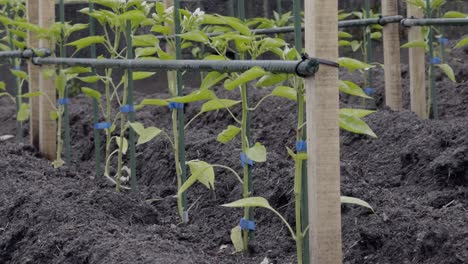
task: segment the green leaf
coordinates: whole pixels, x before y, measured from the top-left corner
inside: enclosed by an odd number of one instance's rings
[[[228,129],[223,130],[217,137],[217,141],[221,143],[226,143],[230,141],[236,137],[241,131],[241,129],[235,126],[230,125],[226,128]]]
[[[218,55],[209,55],[205,57],[205,60],[227,60],[224,56]]]
[[[225,84],[225,88],[228,90],[232,90],[237,87],[241,85],[261,77],[265,75],[267,73],[260,67],[256,66],[243,73],[237,78],[234,80],[226,80]]]
[[[57,120],[59,116],[58,112],[57,111],[54,111],[50,112],[50,119],[53,121]]]
[[[430,6],[432,10],[436,10],[440,8],[440,7],[446,3],[446,0],[432,0]]]
[[[297,91],[293,88],[285,86],[278,86],[273,90],[271,94],[274,96],[276,96],[288,99],[295,101],[297,101]]]
[[[177,195],[179,196],[188,190],[195,182],[199,181],[203,184],[210,189],[214,189],[214,176],[215,178],[213,167],[208,163],[201,161],[196,160],[187,162],[190,167],[191,175],[184,183],[180,188]]]
[[[244,248],[242,234],[242,230],[240,226],[237,226],[232,229],[231,228],[231,233],[230,235],[231,241],[234,247],[236,252],[240,252],[244,251]]]
[[[101,93],[93,89],[86,87],[82,87],[81,89],[84,94],[98,101],[99,101],[102,95],[101,94]]]
[[[362,118],[367,116],[376,112],[377,111],[361,109],[357,109],[341,108],[339,111],[340,115],[341,114],[352,116],[358,118]]]
[[[150,77],[156,74],[155,72],[133,72],[133,80],[137,81],[138,80],[142,80]]]
[[[18,120],[16,121],[22,122],[27,121],[29,118],[30,113],[30,109],[29,104],[25,103],[21,103],[21,104],[18,111],[16,119]]]
[[[258,162],[264,162],[266,161],[267,153],[265,146],[260,143],[257,142],[253,147],[247,149],[246,154],[247,157],[253,161]]]
[[[165,100],[161,99],[145,99],[139,104],[142,106],[168,106],[169,103]]]
[[[255,85],[257,87],[267,87],[272,86],[279,83],[286,81],[288,79],[288,75],[283,73],[268,73],[263,76],[263,77],[259,79]]]
[[[104,36],[92,36],[88,37],[82,38],[81,39],[68,43],[67,46],[75,46],[75,47],[77,51],[92,45],[93,44],[101,44],[105,42],[105,40]]]
[[[20,96],[23,98],[30,98],[42,96],[44,94],[40,91],[35,92],[25,93]]]
[[[167,26],[160,25],[156,25],[151,28],[151,31],[156,33],[160,33],[164,35],[168,35],[171,34],[171,27]]]
[[[89,83],[94,83],[102,79],[101,78],[100,76],[88,76],[86,77],[79,77],[78,79],[84,82]]]
[[[157,53],[158,49],[155,47],[145,47],[143,48],[138,48],[135,50],[135,54],[136,58],[151,56]]]
[[[26,81],[28,80],[28,76],[26,72],[19,70],[14,70],[12,69],[10,70],[12,74],[18,78],[22,79]]]
[[[228,99],[213,99],[215,100],[211,100],[203,104],[201,110],[202,113],[216,110],[229,108],[242,102]]]
[[[444,14],[443,18],[468,18],[468,14],[460,13],[462,12],[453,11],[449,11]]]
[[[152,34],[147,34],[143,35],[133,36],[133,46],[136,47],[157,47],[159,43],[159,39],[155,36]]]
[[[381,39],[382,37],[382,33],[380,32],[373,32],[371,35],[371,39],[378,40],[376,39]]]
[[[368,96],[358,85],[350,81],[339,81],[339,90],[344,93],[351,95],[369,99],[372,99],[372,97]]]
[[[339,39],[346,38],[353,38],[353,36],[349,33],[343,31],[339,31],[338,34]]]
[[[454,72],[450,65],[446,64],[437,64],[436,66],[440,68],[449,79],[455,83],[457,82],[456,79]]]
[[[65,74],[70,75],[76,74],[89,73],[91,72],[91,68],[89,67],[74,66],[63,70]]]
[[[250,28],[243,24],[242,25],[242,21],[236,18],[232,17],[222,17],[222,18],[226,24],[227,24],[243,35],[246,36],[250,36],[251,34]]]
[[[343,47],[350,46],[352,47],[352,42],[345,40],[339,40],[338,43],[339,47]]]
[[[5,82],[1,81],[0,82],[0,90],[6,91],[4,90],[6,90],[6,86]]]
[[[130,123],[130,125],[135,132],[135,133],[139,135],[137,145],[140,145],[148,142],[157,136],[162,132],[161,130],[155,127],[152,127],[144,128],[143,124],[139,123],[135,122],[137,123]]]
[[[207,74],[203,80],[200,87],[200,90],[207,90],[209,89],[226,78],[227,78],[228,74],[226,73],[222,73],[214,71]]]
[[[368,135],[372,137],[377,138],[376,134],[372,131],[372,130],[366,123],[366,122],[361,119],[354,116],[343,114],[340,113],[339,118],[339,124],[342,129],[355,133],[360,134]]]
[[[202,20],[201,22],[202,24],[215,25],[225,25],[226,23],[221,17],[208,14],[206,14],[202,16]]]
[[[171,102],[182,103],[188,103],[201,101],[208,100],[215,98],[216,98],[216,96],[214,92],[210,90],[198,90],[193,92],[188,95],[180,97],[176,97],[167,99],[167,101]]]
[[[427,50],[429,47],[427,43],[423,40],[420,40],[416,41],[412,41],[405,44],[400,47],[402,48],[425,48]]]
[[[258,207],[272,210],[273,209],[265,198],[261,197],[248,197],[250,198],[245,198],[226,204],[221,205],[224,207],[237,208],[254,207]]]
[[[127,153],[128,147],[129,146],[128,143],[127,139],[124,137],[117,137],[116,135],[115,140],[116,138],[116,143],[120,150],[121,149],[122,149],[122,153],[125,154]],[[123,146],[121,146],[121,140],[123,140]]]
[[[361,61],[350,58],[344,57],[338,59],[338,64],[339,62],[340,67],[344,67],[348,69],[350,72],[354,72],[356,70],[366,70],[374,67],[374,66]]]
[[[188,165],[190,169],[191,175],[196,177],[199,182],[200,182],[204,185],[209,189],[214,190],[215,186],[214,188],[215,175],[213,167],[209,164],[203,161],[199,161],[195,160],[196,161],[191,161],[187,162],[187,166]]]
[[[464,46],[468,45],[468,37],[466,37],[460,41],[456,44],[455,48],[460,48]]]
[[[422,9],[424,10],[426,8],[426,4],[425,0],[407,0],[405,1],[412,5]]]
[[[199,30],[195,30],[197,31],[192,31],[182,34],[181,33],[181,38],[186,40],[191,41],[198,42],[206,44],[209,42],[209,39],[207,35],[203,32]]]
[[[363,43],[355,40],[351,42],[351,46],[354,53],[355,52],[361,47],[362,44]]]
[[[351,197],[343,196],[341,196],[341,203],[352,204],[359,205],[365,207],[369,209],[373,212],[375,213],[374,209],[370,206],[370,204],[360,199]]]

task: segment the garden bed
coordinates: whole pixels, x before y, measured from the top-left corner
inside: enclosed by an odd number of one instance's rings
[[[94,177],[94,148],[90,99],[79,96],[72,100],[71,110],[73,163],[56,170],[29,145],[18,145],[12,140],[0,142],[0,263],[260,263],[266,258],[272,263],[285,264],[295,262],[295,244],[282,222],[269,211],[261,209],[255,211],[257,226],[256,236],[248,253],[234,255],[228,231],[239,222],[242,210],[223,208],[219,205],[241,198],[242,190],[234,177],[218,170],[215,191],[211,193],[199,185],[189,191],[190,222],[187,226],[178,224],[175,171],[172,150],[163,136],[137,148],[138,193],[117,193],[107,180]],[[442,121],[421,121],[410,111],[394,112],[382,107],[382,82],[378,81],[377,102],[380,111],[365,119],[380,138],[375,139],[343,132],[341,162],[342,194],[363,199],[375,207],[375,215],[362,207],[342,206],[344,264],[381,263],[461,264],[468,262],[468,151],[468,106],[468,76],[466,64],[467,52],[459,49],[451,56],[459,84],[452,84],[441,76],[438,80]],[[285,148],[294,146],[295,105],[281,98],[272,98],[252,115],[252,141],[262,141],[268,150],[268,162],[256,165],[253,170],[255,195],[265,197],[290,223],[294,223],[293,186],[294,165]],[[187,159],[199,159],[212,163],[228,165],[239,171],[241,165],[238,157],[240,141],[224,145],[216,141],[216,137],[232,120],[226,112],[208,113],[193,123],[187,131]],[[135,114],[138,121],[171,130],[170,109],[145,108]],[[4,99],[0,99],[0,135],[15,134],[14,106]],[[187,120],[199,111],[199,103],[186,107]],[[137,98],[168,98],[165,93],[139,94]],[[266,91],[251,89],[252,100],[258,100]],[[404,72],[406,91],[409,75]],[[380,72],[375,79],[384,79]]]

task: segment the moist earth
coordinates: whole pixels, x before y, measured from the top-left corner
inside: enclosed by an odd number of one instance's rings
[[[234,249],[230,241],[230,229],[238,224],[243,210],[223,208],[219,205],[241,198],[242,189],[235,177],[227,171],[216,169],[215,191],[210,191],[198,184],[188,191],[190,223],[179,224],[177,212],[175,168],[170,142],[163,135],[137,148],[137,167],[138,189],[136,193],[116,192],[111,184],[100,176],[95,177],[94,147],[91,103],[86,97],[76,96],[70,106],[71,118],[72,162],[56,170],[28,143],[17,143],[15,139],[0,142],[0,263],[44,264],[57,263],[260,263],[266,258],[273,264],[295,263],[295,245],[283,223],[271,212],[261,209],[254,210],[257,227],[255,238],[246,254],[233,254]],[[361,198],[373,206],[375,213],[357,206],[342,205],[343,252],[345,264],[371,263],[376,264],[459,264],[468,263],[468,133],[468,84],[467,49],[453,51],[451,63],[454,68],[458,83],[454,84],[439,73],[436,78],[441,116],[440,120],[421,120],[410,111],[395,112],[383,106],[383,71],[375,70],[376,101],[377,112],[365,119],[377,135],[377,139],[341,132],[341,195]],[[294,147],[296,109],[294,103],[280,98],[271,98],[251,115],[252,140],[264,143],[268,151],[268,162],[255,164],[253,170],[255,195],[265,197],[294,227],[293,161],[287,155],[286,147]],[[206,114],[192,123],[186,132],[188,160],[196,159],[229,166],[240,172],[241,166],[239,161],[240,143],[239,138],[225,145],[214,140],[233,120],[225,110]],[[138,121],[161,128],[171,133],[170,110],[165,108],[145,108],[135,114]],[[14,106],[4,97],[0,102],[0,135],[15,135]],[[167,92],[157,91],[149,94],[137,91],[137,101],[147,98],[168,98]],[[409,105],[407,65],[402,66],[405,106]],[[198,113],[201,104],[190,104],[185,109],[187,121]],[[250,94],[253,104],[270,90],[251,88]],[[342,95],[342,107],[357,105],[360,101]],[[220,87],[216,89],[220,97],[239,98],[236,92],[228,93]],[[361,76],[342,71],[342,78],[360,82]],[[144,91],[150,91],[151,87],[138,87]],[[238,115],[240,109],[234,107],[233,112]],[[28,132],[27,123],[23,129]]]

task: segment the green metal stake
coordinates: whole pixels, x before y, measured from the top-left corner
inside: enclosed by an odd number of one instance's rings
[[[307,163],[304,161],[298,161],[298,164],[301,174],[300,180],[302,181],[301,186],[300,224],[296,228],[300,227],[301,231],[304,233],[308,225],[308,192],[307,185],[308,181],[307,174]],[[293,3],[294,23],[295,43],[296,49],[301,53],[303,48],[302,27],[302,18],[301,14],[302,6],[301,0],[294,0]],[[305,119],[305,109],[304,90],[299,88],[298,97],[298,103],[297,107],[298,111],[298,127],[302,127],[297,132],[297,141],[301,140],[306,141],[307,139],[307,133],[304,133],[305,128],[303,126]],[[306,232],[302,238],[302,259],[304,264],[308,264],[310,262],[309,247],[309,232]]]
[[[283,12],[282,7],[282,0],[277,0],[277,11],[279,15],[282,15]]]
[[[369,64],[372,62],[373,58],[373,51],[371,26],[370,25],[364,28],[364,33],[366,41],[366,43],[365,62]],[[372,68],[371,68],[366,71],[366,77],[365,86],[367,88],[372,88],[373,84],[372,73]],[[366,0],[365,3],[365,18],[367,19],[371,18],[371,15],[370,0]],[[366,99],[362,99],[365,101],[366,103]]]
[[[94,127],[94,136],[95,152],[96,174],[96,180],[101,174],[101,149],[100,151],[101,146],[99,130]],[[99,121],[99,102],[95,99],[93,99],[93,121],[96,125]],[[94,18],[90,16],[89,19],[89,36],[95,36],[96,22]],[[96,45],[92,44],[90,47],[90,58],[97,58],[96,49]],[[94,10],[94,4],[91,2],[89,2],[89,10],[91,14]],[[96,70],[93,66],[92,71],[92,75],[96,75]],[[97,88],[97,84],[93,84],[93,88]]]
[[[253,186],[252,167],[245,164],[246,168],[248,183],[248,190],[251,197],[253,194]],[[245,8],[245,0],[237,0],[238,14],[238,18],[243,21],[246,19]],[[244,115],[245,113],[247,122],[246,126],[247,128],[245,134],[249,142],[248,143],[249,147],[251,147],[250,136],[250,115],[248,111],[242,114]],[[251,206],[248,210],[248,216],[246,220],[254,221],[253,213],[253,209]],[[244,100],[248,103],[248,90],[246,87],[242,87],[244,96],[243,100]],[[255,236],[254,232],[248,231],[249,236],[249,240],[254,240]],[[240,54],[240,59],[245,59],[245,54]]]
[[[64,118],[63,123],[64,121],[65,137],[65,159],[67,163],[71,162],[70,129],[69,115],[68,104],[66,103],[63,105],[64,109]],[[60,11],[60,21],[63,25],[65,22],[65,7],[64,0],[60,0],[59,13]],[[62,57],[66,57],[66,53],[63,41],[60,46],[60,56]],[[68,98],[69,93],[69,89],[66,85],[64,93],[64,98]],[[64,38],[64,33],[62,28],[62,41]]]
[[[131,185],[131,189],[134,193],[137,188],[136,172],[135,147],[135,131],[132,129],[130,129],[129,134],[129,143],[130,157]],[[134,103],[134,94],[133,69],[127,69],[127,79],[128,83],[127,98],[127,104],[133,107]],[[131,20],[127,24],[126,31],[127,53],[127,59],[134,59],[133,46],[132,37],[132,33]],[[130,111],[128,114],[129,121],[133,123],[135,120],[135,115],[134,111]]]
[[[230,0],[229,3],[229,16],[234,17],[235,17],[235,0]]]
[[[174,131],[177,135],[179,143],[178,146],[178,157],[181,169],[181,183],[183,184],[187,179],[186,155],[185,150],[185,132],[184,128],[185,124],[185,118],[184,109],[176,109],[177,113],[177,125],[178,131]],[[176,40],[175,44],[176,46],[176,60],[182,59],[181,39],[180,36],[181,32],[180,9],[180,0],[174,0],[174,17]],[[187,196],[185,192],[181,195],[182,214],[182,222],[188,222],[187,200]],[[176,71],[177,79],[177,96],[183,96],[183,86],[182,71]]]
[[[428,43],[429,41],[429,57],[431,61],[430,62],[429,67],[430,89],[430,107],[429,116],[432,116],[433,119],[438,119],[439,117],[437,102],[436,86],[435,81],[435,69],[434,64],[432,60],[434,57],[434,48],[433,46],[434,34],[432,26],[429,26]],[[426,18],[432,18],[431,2],[430,0],[426,0]]]
[[[20,105],[22,104],[21,91],[20,82],[18,77],[14,76],[13,88],[15,92],[16,113],[17,115],[20,109]],[[21,121],[17,121],[17,138],[18,142],[22,143],[23,141],[23,134],[22,129],[23,125]],[[10,30],[8,30],[8,32],[9,46],[11,51],[15,50],[15,47],[13,41],[13,36]],[[11,66],[12,64],[15,70],[19,69],[20,65],[20,62],[18,62],[18,59],[13,59],[12,57],[11,62]],[[9,3],[7,3],[6,8],[6,12],[9,17],[13,16],[12,15],[11,11],[11,7]]]

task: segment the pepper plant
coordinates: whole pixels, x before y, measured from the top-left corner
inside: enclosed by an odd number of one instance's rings
[[[134,106],[129,104],[128,92],[129,78],[128,71],[126,71],[118,82],[114,82],[112,76],[113,72],[113,68],[106,68],[103,75],[98,74],[91,76],[79,78],[82,82],[91,83],[101,82],[104,86],[104,95],[98,91],[84,86],[81,90],[87,95],[98,101],[105,122],[100,124],[100,128],[104,129],[106,134],[105,159],[105,170],[104,175],[114,182],[118,191],[123,188],[121,183],[129,179],[123,176],[123,172],[132,173],[123,163],[123,157],[126,153],[128,149],[128,141],[125,136],[127,130],[131,127],[140,137],[137,144],[142,144],[159,135],[160,130],[154,127],[144,128],[142,124],[138,123],[128,123],[125,114],[134,111]],[[104,36],[93,36],[77,40],[67,44],[76,48],[75,53],[84,48],[94,44],[101,44],[105,49],[108,54],[99,57],[108,57],[112,59],[125,59],[125,54],[128,50],[127,47],[122,47],[122,40],[130,40],[126,36],[127,25],[130,25],[130,34],[133,42],[136,37],[132,37],[142,27],[150,24],[148,16],[152,9],[153,5],[141,0],[122,1],[90,0],[102,8],[91,11],[87,7],[79,11],[96,19],[102,27],[104,31]],[[132,80],[141,80],[154,75],[154,72],[132,72]],[[110,172],[112,157],[117,154],[117,172],[115,177],[111,177]],[[117,146],[116,150],[111,150],[114,139]],[[113,135],[118,126],[120,130],[118,135]],[[119,106],[118,110],[112,108],[115,103]]]
[[[0,41],[0,51],[6,51],[21,50],[26,47],[26,40],[27,34],[26,29],[21,25],[26,23],[26,8],[24,0],[0,0],[0,26],[1,24],[0,33],[5,36]],[[23,101],[28,98],[40,95],[39,94],[23,93],[23,84],[28,81],[28,74],[20,69],[21,63],[21,58],[12,58],[8,61],[12,68],[10,71],[14,77],[13,89],[14,93],[8,93],[4,82],[0,82],[0,96],[6,96],[12,99],[16,106],[16,119],[18,123],[17,130],[18,140],[22,141],[23,134],[22,129],[23,123],[29,119],[29,104]]]
[[[444,37],[440,29],[433,26],[426,26],[422,28],[423,35],[421,40],[413,41],[402,45],[402,48],[424,48],[428,54],[429,58],[428,73],[429,71],[429,85],[428,108],[427,113],[434,118],[438,118],[438,112],[436,100],[435,66],[439,68],[451,81],[456,82],[456,78],[453,69],[445,60],[445,53],[451,51],[446,46],[448,43],[448,39]],[[442,16],[442,11],[442,7],[446,4],[446,0],[405,0],[410,4],[423,10],[425,17],[431,18],[435,15]],[[466,15],[455,11],[449,11],[443,15],[443,17],[451,18],[463,16]],[[436,37],[439,41],[434,41]]]

